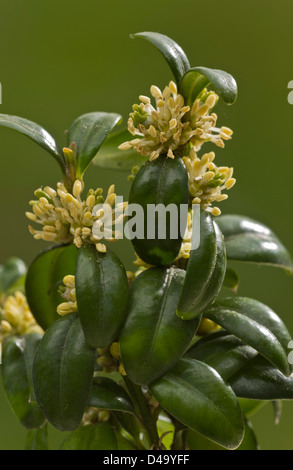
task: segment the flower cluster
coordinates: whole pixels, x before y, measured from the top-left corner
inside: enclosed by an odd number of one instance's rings
[[[72,194],[68,192],[63,183],[57,183],[57,191],[48,186],[35,192],[35,196],[39,199],[36,201],[31,201],[32,211],[26,213],[27,218],[33,222],[42,226],[42,230],[36,230],[29,225],[29,229],[35,239],[41,239],[46,241],[64,243],[72,242],[79,248],[84,244],[94,244],[99,252],[106,252],[106,246],[100,240],[116,241],[122,234],[114,227],[120,225],[124,218],[124,209],[128,203],[121,203],[116,205],[116,197],[114,184],[109,189],[106,198],[102,197],[103,190],[100,188],[96,190],[90,190],[87,195],[86,200],[81,200],[81,195],[84,189],[84,181],[76,180],[73,185]]]
[[[125,376],[126,374],[121,358],[120,348],[120,344],[117,342],[113,342],[111,345],[105,348],[98,348],[97,353],[98,351],[97,365],[105,372],[111,373],[112,372],[119,371],[121,375]]]
[[[216,93],[204,90],[201,95],[194,103],[191,108],[185,105],[183,96],[178,93],[175,82],[171,82],[165,88],[163,92],[157,86],[152,86],[150,91],[156,102],[156,107],[152,106],[150,98],[145,96],[139,96],[141,103],[133,105],[133,110],[128,121],[128,129],[131,134],[138,137],[130,141],[123,143],[118,147],[122,150],[128,150],[132,148],[142,155],[148,157],[152,161],[159,157],[160,154],[167,154],[168,157],[174,158],[174,154],[181,156],[188,144],[198,152],[205,142],[212,142],[220,147],[224,147],[224,140],[231,140],[232,132],[228,127],[216,128],[217,116],[215,113],[209,114],[219,100]]]
[[[57,309],[57,313],[62,316],[72,313],[77,312],[76,288],[75,287],[75,276],[71,275],[68,275],[63,278],[63,286],[59,286],[59,292],[61,297],[66,301],[58,305]]]
[[[188,157],[182,157],[187,170],[189,179],[189,190],[193,205],[194,204],[199,204],[206,210],[216,216],[222,214],[218,207],[210,207],[213,202],[220,202],[228,198],[228,194],[222,194],[222,191],[226,189],[228,190],[232,188],[236,181],[232,176],[233,174],[233,168],[225,167],[217,167],[214,162],[215,156],[213,152],[203,155],[200,159],[197,155],[194,148],[190,150]]]
[[[20,291],[16,291],[13,295],[8,296],[0,309],[0,345],[6,337],[13,335],[23,335],[29,333],[36,332],[43,333],[43,331],[36,322],[30,310],[25,296]]]

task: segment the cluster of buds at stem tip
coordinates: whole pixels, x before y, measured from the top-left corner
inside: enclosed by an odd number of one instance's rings
[[[170,158],[174,158],[175,155],[182,156],[185,152],[187,144],[195,149],[195,151],[199,151],[204,143],[212,142],[223,149],[225,140],[230,140],[232,136],[232,130],[226,127],[216,128],[217,115],[209,112],[217,105],[218,95],[205,89],[191,107],[185,105],[183,96],[179,94],[175,83],[171,81],[165,88],[163,92],[156,86],[152,86],[150,90],[156,104],[155,108],[151,103],[151,98],[144,96],[139,97],[141,103],[133,105],[133,110],[128,121],[128,131],[137,138],[119,145],[119,149],[128,150],[132,148],[142,155],[148,157],[151,161],[156,159],[161,154],[166,154]]]
[[[188,157],[182,157],[187,170],[189,179],[189,190],[192,204],[200,204],[206,211],[211,212],[212,215],[217,216],[221,214],[219,207],[211,207],[211,204],[215,202],[217,203],[226,200],[229,196],[226,194],[222,194],[222,191],[231,189],[234,185],[236,181],[233,177],[233,168],[223,166],[218,168],[214,163],[215,155],[213,152],[203,155],[200,159],[197,155],[194,149],[191,149]]]
[[[28,333],[37,332],[42,334],[44,332],[36,322],[29,308],[26,298],[22,292],[17,291],[12,295],[8,296],[4,301],[2,306],[0,309],[0,345],[6,337],[13,335],[23,335]]]
[[[42,230],[37,230],[30,226],[29,229],[35,239],[39,239],[51,242],[67,243],[72,242],[79,248],[84,244],[93,244],[99,252],[106,252],[106,246],[101,241],[105,239],[108,241],[115,241],[122,236],[120,232],[115,230],[115,226],[121,224],[124,219],[124,213],[127,203],[115,204],[116,199],[115,188],[113,184],[109,189],[106,198],[103,197],[103,191],[101,188],[89,191],[85,200],[81,200],[81,195],[84,189],[84,181],[76,180],[73,185],[72,193],[68,192],[63,183],[58,183],[56,192],[53,188],[47,186],[36,191],[35,196],[39,199],[30,202],[33,211],[26,213],[27,218],[33,222],[42,226]]]

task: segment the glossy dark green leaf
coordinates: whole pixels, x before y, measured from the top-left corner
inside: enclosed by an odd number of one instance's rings
[[[35,395],[40,406],[46,416],[53,426],[62,431],[73,430],[79,426],[89,398],[94,371],[96,354],[94,349],[87,344],[77,315],[71,314],[57,320],[47,331],[42,339],[35,358],[33,370],[33,380]]]
[[[239,397],[254,400],[293,400],[293,374],[288,377],[286,377],[279,371],[275,368],[265,359],[261,356],[257,356],[257,357],[248,362],[246,365],[228,380],[235,393]]]
[[[96,377],[93,382],[88,402],[88,406],[95,407],[102,409],[113,410],[124,412],[135,413],[135,411],[131,400],[128,394],[123,387],[112,380],[104,377]]]
[[[267,306],[253,299],[238,297],[221,299],[204,312],[204,316],[218,324],[225,329],[242,340],[261,354],[283,373],[288,376],[291,371],[288,362],[287,353],[287,348],[291,338],[289,333],[286,327],[279,317]]]
[[[179,304],[177,310],[177,315],[185,320],[197,317],[206,308],[212,303],[217,296],[223,284],[226,268],[226,254],[222,234],[217,225],[213,221],[207,212],[201,210],[200,215],[200,244],[198,248],[191,251],[187,267],[185,280]]]
[[[237,400],[231,388],[227,385],[216,371],[204,363],[191,359],[184,358],[179,360],[174,368],[150,387],[151,391],[162,407],[169,413],[182,423],[220,445],[229,449],[235,449],[241,444],[244,433],[244,425],[242,413]]]
[[[239,446],[237,450],[240,451],[248,451],[246,450],[252,451],[256,451],[260,450],[260,449],[252,424],[248,421],[246,421],[245,430],[245,435],[243,440],[240,446]]]
[[[0,265],[0,294],[7,291],[21,278],[26,274],[27,269],[25,263],[20,259],[16,257],[11,257],[2,265]]]
[[[76,290],[79,315],[82,327],[88,343],[94,347],[102,348],[108,346],[115,339],[124,320],[128,289],[128,282],[125,268],[117,256],[108,248],[106,253],[99,253],[93,246],[82,246],[78,255],[76,273]]]
[[[209,451],[222,451],[226,450],[225,448],[208,439],[202,435],[197,432],[190,429],[187,429],[185,435],[185,442],[186,450]]]
[[[225,380],[229,378],[245,365],[246,365],[249,360],[257,355],[257,351],[249,346],[243,343],[240,339],[233,335],[228,334],[224,331],[213,333],[195,343],[187,352],[185,356],[204,362],[215,369],[221,376]]]
[[[181,233],[185,231],[187,219],[187,212],[181,211],[180,205],[186,205],[187,208],[189,194],[188,177],[186,169],[181,158],[172,159],[162,154],[159,158],[152,162],[148,161],[142,166],[136,176],[132,185],[129,197],[129,204],[135,204],[140,206],[144,216],[144,227],[136,227],[136,237],[132,239],[133,246],[138,256],[150,265],[167,265],[172,263],[179,253],[182,241]],[[149,216],[150,210],[156,208],[159,212],[158,221]],[[137,219],[137,214],[134,215],[132,222]],[[170,216],[169,209],[172,210],[173,217]],[[131,223],[131,218],[125,228]]]
[[[220,446],[213,442],[207,439],[203,436],[190,429],[186,432],[185,443],[186,441],[186,446],[188,450],[211,450],[222,451],[226,449]],[[245,434],[242,442],[240,446],[235,450],[259,450],[259,448],[255,434],[251,424],[248,420],[245,424]]]
[[[32,140],[38,144],[52,155],[57,161],[63,170],[64,170],[65,161],[64,156],[62,151],[59,147],[55,140],[44,128],[37,124],[21,117],[3,114],[0,114],[0,127],[6,127],[16,131],[28,137]]]
[[[25,287],[27,299],[31,310],[37,322],[43,329],[47,329],[59,316],[57,313],[57,306],[64,301],[58,293],[58,286],[62,283],[63,277],[69,274],[75,275],[76,258],[78,250],[74,245],[67,246],[63,245],[59,245],[49,248],[38,255],[29,268],[27,275]]]
[[[148,384],[160,377],[169,370],[184,353],[196,331],[199,325],[200,318],[187,322],[183,321],[176,316],[176,306],[178,302],[184,278],[184,271],[176,268],[154,268],[145,271],[137,277],[131,285],[127,309],[128,315],[120,337],[122,360],[128,376],[133,382],[141,384]]]
[[[226,270],[223,286],[224,287],[233,291],[236,293],[238,289],[240,281],[238,274],[232,269],[231,268],[227,268]]]
[[[77,146],[77,155],[76,174],[77,178],[81,178],[84,173],[106,138],[111,131],[121,119],[120,114],[100,112],[95,112],[91,113],[85,114],[77,118],[72,124],[68,132],[68,145],[75,142]]]
[[[13,410],[23,426],[29,429],[41,427],[45,421],[45,417],[37,404],[33,394],[32,375],[32,367],[35,354],[42,337],[40,334],[33,333],[21,337],[15,336],[8,337],[4,342],[2,358],[2,366],[1,370],[4,389],[9,402]]]
[[[114,431],[109,424],[105,423],[99,423],[99,424],[83,426],[77,429],[70,434],[63,443],[60,450],[81,450],[94,451],[101,450],[117,450],[117,440]]]
[[[178,85],[180,84],[181,79],[186,72],[190,69],[190,65],[188,59],[186,55],[180,46],[173,40],[167,36],[156,32],[142,32],[131,35],[134,38],[138,37],[145,39],[150,42],[161,52],[168,64],[172,71]]]
[[[47,425],[46,425],[41,428],[37,429],[29,430],[26,437],[25,448],[25,450],[31,450],[29,451],[38,450],[49,450],[48,445],[48,429]]]
[[[293,272],[293,266],[292,259],[288,251],[274,233],[266,226],[254,220],[247,217],[236,215],[225,215],[217,218],[217,222],[224,235],[228,259],[270,265],[280,267],[289,272]]]
[[[204,67],[193,67],[184,74],[180,83],[180,92],[184,97],[188,105],[192,106],[193,103],[199,95],[207,86],[211,85],[211,89],[217,93],[223,100],[226,104],[231,105],[236,101],[238,93],[237,84],[233,76],[226,72],[221,70],[212,69]]]
[[[96,155],[93,160],[93,164],[101,168],[125,170],[131,170],[135,166],[141,166],[148,159],[142,156],[132,149],[128,150],[123,150],[118,149],[118,146],[125,142],[134,139],[127,129],[124,129],[109,135]]]

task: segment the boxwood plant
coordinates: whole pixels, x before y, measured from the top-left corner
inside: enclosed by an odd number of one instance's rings
[[[239,280],[236,272],[227,266],[227,259],[277,266],[290,273],[293,269],[290,255],[275,234],[263,224],[242,215],[222,215],[218,206],[235,183],[232,167],[216,166],[215,152],[203,153],[201,149],[208,142],[212,148],[221,147],[233,136],[230,128],[218,126],[214,109],[219,99],[228,105],[234,104],[237,96],[237,86],[233,77],[225,72],[204,67],[191,67],[183,50],[171,39],[159,33],[145,32],[133,36],[149,41],[160,51],[170,66],[174,79],[162,91],[154,85],[150,90],[152,97],[140,96],[130,115],[126,129],[116,129],[122,117],[115,113],[95,112],[83,115],[75,120],[68,130],[66,147],[62,149],[45,129],[25,118],[0,114],[0,124],[28,136],[55,158],[62,171],[62,178],[55,188],[43,186],[36,190],[27,216],[31,223],[29,229],[34,238],[49,241],[50,247],[38,255],[27,270],[21,260],[13,257],[0,267],[2,371],[3,386],[9,402],[22,425],[28,429],[26,449],[47,449],[47,422],[61,431],[69,431],[61,448],[86,450],[145,449],[259,449],[248,417],[269,400],[273,402],[278,419],[281,399],[293,399],[293,376],[288,356],[291,337],[282,320],[267,306],[256,300],[235,295]],[[113,169],[131,170],[129,202],[143,209],[142,225],[135,227],[127,203],[118,201],[113,184],[104,195],[101,188],[84,192],[84,175],[93,160],[97,166]],[[148,206],[159,204],[176,208],[187,207],[184,230],[173,237],[169,226],[163,238],[156,232],[149,237]],[[136,255],[134,272],[127,272],[112,248],[112,242],[121,239],[125,216],[134,231],[132,242]],[[198,227],[200,244],[195,248],[192,244]],[[174,226],[180,227],[179,214]]]

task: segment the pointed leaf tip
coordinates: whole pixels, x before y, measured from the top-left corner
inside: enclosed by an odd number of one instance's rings
[[[153,44],[161,53],[164,57],[172,71],[178,86],[183,76],[190,68],[189,60],[183,50],[174,40],[163,34],[155,32],[140,32],[131,35],[131,38],[136,38],[136,37],[145,39]]]

